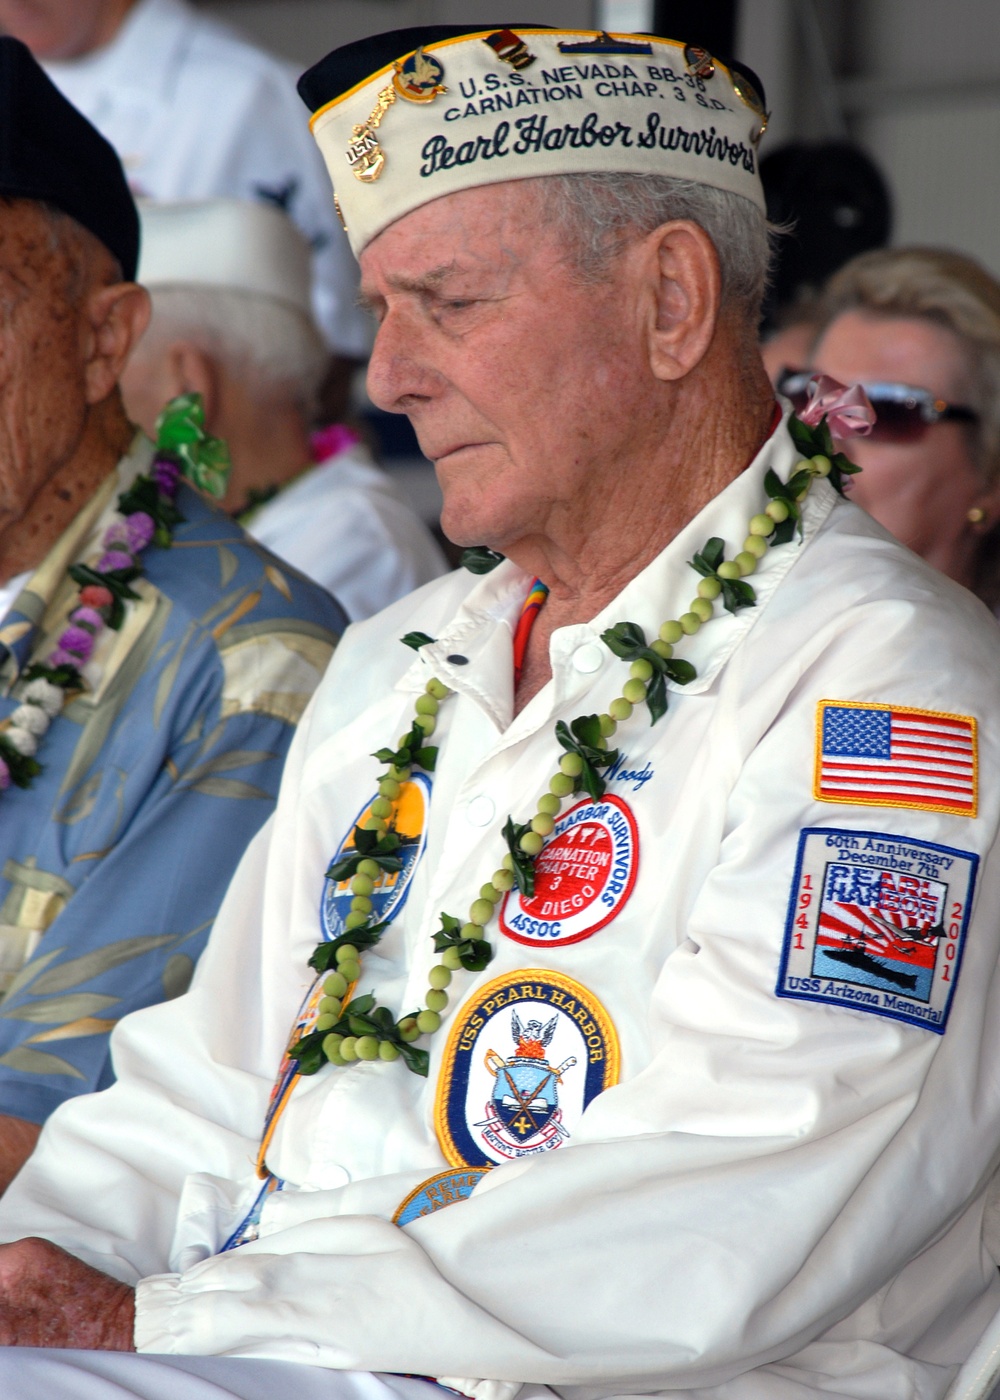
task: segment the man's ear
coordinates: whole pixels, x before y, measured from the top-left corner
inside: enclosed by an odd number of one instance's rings
[[[198,393],[202,396],[207,430],[214,433],[221,394],[220,367],[212,356],[193,341],[177,340],[170,343],[167,349],[165,368],[169,399],[181,394]]]
[[[119,282],[93,289],[87,297],[84,311],[87,333],[87,349],[85,369],[86,399],[91,405],[103,402],[111,393],[117,384],[126,361],[147,327],[151,313],[150,297],[146,289],[133,282]]]
[[[648,328],[648,350],[651,371],[656,378],[665,381],[679,380],[691,372],[705,356],[713,337],[719,316],[721,297],[721,274],[717,252],[710,238],[700,226],[688,220],[677,220],[662,225],[645,239],[647,269],[651,292]]]
[[[155,423],[164,406],[178,395],[195,392],[202,396],[209,432],[217,432],[215,425],[224,387],[221,378],[223,371],[210,354],[194,343],[183,339],[165,340],[157,336],[155,324],[151,339],[144,340],[131,356],[122,373],[120,383],[127,411],[134,421],[142,426],[149,436],[155,436]]]

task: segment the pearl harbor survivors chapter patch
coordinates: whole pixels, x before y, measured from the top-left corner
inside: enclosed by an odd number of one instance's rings
[[[788,910],[781,966],[776,989],[778,996],[829,1003],[907,1022],[943,1035],[960,969],[978,863],[978,855],[925,841],[874,832],[813,828],[802,830]]]
[[[817,706],[816,754],[813,795],[817,800],[836,803],[933,810],[975,818],[977,810],[978,753],[976,720],[968,716],[881,704],[823,700]]]

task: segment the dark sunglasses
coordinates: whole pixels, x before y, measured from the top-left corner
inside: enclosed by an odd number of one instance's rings
[[[899,383],[883,382],[861,382],[876,414],[876,422],[867,440],[899,443],[917,441],[935,424],[943,421],[978,422],[979,415],[968,407],[950,404],[936,397],[928,390]],[[785,370],[779,378],[778,391],[790,400],[797,414],[808,404],[808,386],[814,371]]]

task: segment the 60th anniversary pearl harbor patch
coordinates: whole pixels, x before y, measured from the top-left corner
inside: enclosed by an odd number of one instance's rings
[[[778,996],[823,1002],[899,1020],[944,1034],[960,970],[979,860],[976,854],[924,841],[883,833],[823,828],[802,830],[788,911],[782,961],[776,989]]]

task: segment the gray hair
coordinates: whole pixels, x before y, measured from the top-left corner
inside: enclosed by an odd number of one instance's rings
[[[756,325],[767,280],[770,255],[768,225],[764,215],[747,197],[681,178],[618,172],[541,177],[546,220],[556,219],[571,241],[572,255],[582,276],[589,280],[602,280],[610,264],[633,237],[640,237],[671,220],[688,220],[697,224],[709,235],[720,260],[723,302],[741,312]]]
[[[140,346],[139,354],[178,340],[191,341],[206,353],[220,360],[232,372],[251,378],[262,391],[287,394],[310,410],[326,366],[327,352],[317,327],[297,307],[263,294],[210,285],[181,284],[149,287],[153,309],[150,327]]]

